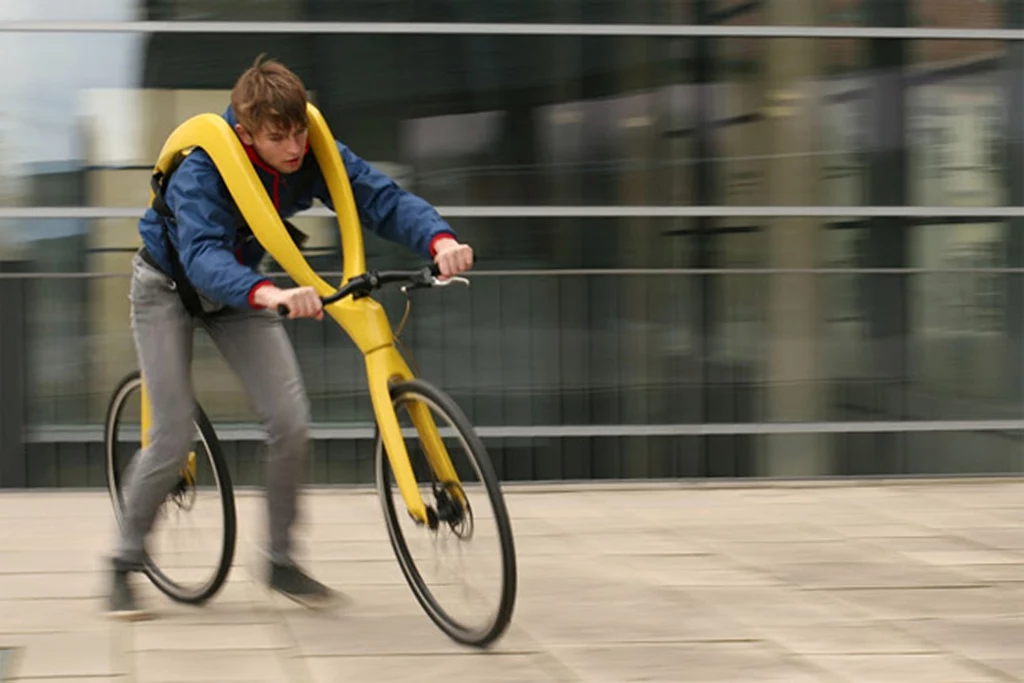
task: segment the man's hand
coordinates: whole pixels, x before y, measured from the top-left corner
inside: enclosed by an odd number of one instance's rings
[[[279,305],[284,304],[289,309],[288,318],[292,319],[301,318],[313,318],[317,320],[323,320],[322,302],[313,287],[302,287],[286,289],[280,289],[273,285],[261,287],[255,292],[254,301],[257,305],[276,311]]]
[[[461,244],[454,239],[449,237],[438,239],[434,246],[435,252],[434,260],[439,267],[442,280],[468,270],[473,266],[473,250],[469,245]]]

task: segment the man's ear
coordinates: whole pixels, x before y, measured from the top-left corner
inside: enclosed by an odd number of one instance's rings
[[[245,145],[249,146],[253,146],[253,139],[252,137],[241,124],[236,123],[234,128],[240,139]]]

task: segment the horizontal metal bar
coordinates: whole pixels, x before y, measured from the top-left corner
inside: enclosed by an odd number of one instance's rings
[[[696,276],[719,275],[917,275],[942,274],[1024,274],[1024,267],[960,268],[846,268],[842,267],[830,268],[652,268],[618,269],[614,268],[600,269],[538,269],[469,271],[467,277],[531,277],[574,276]],[[329,276],[342,276],[339,272],[325,275]]]
[[[888,275],[899,276],[922,275],[995,275],[1024,274],[1024,267],[930,268],[836,268],[700,268],[570,269],[475,270],[468,274],[469,278],[490,277],[521,278],[525,277],[616,276],[630,277],[638,276],[747,276],[800,275]],[[0,273],[0,279],[56,280],[128,279],[132,274],[128,272],[104,273],[100,272],[68,273],[50,272],[28,273]],[[341,278],[341,271],[325,271],[318,274],[325,278]],[[281,273],[267,273],[270,278],[287,279],[288,275]]]
[[[832,218],[869,218],[873,217],[940,218],[958,217],[977,218],[1024,218],[1024,206],[980,207],[926,206],[762,206],[437,206],[438,213],[447,218],[650,218],[744,217],[777,218],[794,217]],[[146,209],[140,207],[0,207],[0,219],[70,219],[139,218]],[[335,217],[334,213],[327,208],[319,207],[300,213],[299,217]]]
[[[485,277],[504,277],[508,278],[525,277],[615,276],[716,276],[831,275],[891,275],[898,276],[921,275],[971,275],[1024,274],[1024,267],[928,268],[860,268],[649,268],[618,269],[614,268],[570,269],[474,270],[467,275],[471,278]],[[130,272],[90,272],[78,273],[70,272],[6,273],[0,272],[0,280],[7,279],[45,280],[54,279],[123,279],[131,276]],[[325,278],[341,278],[341,271],[325,271],[318,274]],[[267,273],[269,277],[283,279],[289,277],[282,273]]]
[[[374,22],[238,21],[0,21],[0,32],[69,33],[183,33],[246,34],[256,33],[293,34],[343,34],[482,35],[569,36],[625,36],[690,38],[713,37],[908,39],[1003,40],[1024,40],[1024,29],[988,29],[904,27],[792,26],[771,25],[747,26],[670,24],[616,24],[465,22]]]
[[[1024,431],[1024,419],[1016,420],[958,420],[827,422],[746,423],[581,425],[480,426],[475,430],[484,439],[517,438],[604,438],[627,437],[822,434],[940,432],[991,432]],[[41,426],[28,429],[25,440],[30,443],[101,443],[104,435],[100,426],[78,427]],[[311,438],[318,440],[366,440],[376,438],[373,426],[346,426],[314,423],[310,429]],[[225,441],[263,441],[266,433],[255,425],[239,424],[235,425],[215,425],[218,437]]]

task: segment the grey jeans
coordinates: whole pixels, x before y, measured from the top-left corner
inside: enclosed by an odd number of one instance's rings
[[[298,489],[307,460],[310,410],[296,357],[278,315],[269,311],[226,309],[204,322],[188,316],[170,278],[135,255],[130,292],[133,335],[152,410],[152,419],[149,446],[134,457],[124,479],[125,516],[115,560],[133,565],[143,558],[146,538],[154,522],[157,511],[179,476],[193,438],[194,397],[191,378],[191,363],[194,327],[203,327],[242,382],[251,409],[267,429],[269,452],[266,490],[269,522],[270,560],[276,563],[291,564],[291,528],[296,518]]]

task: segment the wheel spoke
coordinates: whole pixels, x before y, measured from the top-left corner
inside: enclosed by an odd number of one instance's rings
[[[405,523],[405,502],[394,483],[382,439],[377,440],[376,461],[379,492],[390,538],[401,568],[413,592],[431,619],[446,633],[458,642],[483,647],[503,634],[511,618],[516,588],[516,569],[511,529],[501,491],[483,445],[462,413],[448,397],[422,381],[413,381],[394,387],[393,396],[396,412],[401,419],[408,404],[415,401],[427,407],[445,434],[455,433],[455,438],[445,437],[444,442],[457,475],[463,481],[438,481],[418,440],[414,439],[407,447],[414,473],[420,481],[425,504],[437,510],[438,526],[435,531]],[[496,587],[477,585],[482,573],[467,566],[478,559],[486,559],[499,576]],[[476,553],[490,549],[477,541],[479,531],[490,531],[497,538],[493,552]],[[474,512],[474,505],[487,505],[494,513],[482,517],[491,523],[483,530]],[[483,618],[468,616],[464,608],[474,601],[487,604]],[[464,485],[473,482],[473,500]],[[416,558],[417,551],[427,551],[428,557]]]
[[[198,604],[206,601],[220,589],[227,577],[234,555],[236,535],[236,521],[233,490],[217,437],[201,408],[194,424],[195,441],[180,473],[180,477],[161,504],[148,542],[147,575],[162,592],[177,601]],[[105,447],[108,486],[117,519],[122,521],[124,500],[122,490],[124,474],[131,461],[139,456],[139,426],[137,406],[141,385],[138,372],[124,379],[115,392],[108,410],[105,432]],[[211,511],[219,524],[217,533],[211,540],[208,531]],[[216,491],[214,496],[203,495],[205,474]],[[182,526],[162,544],[163,531],[175,526]]]

